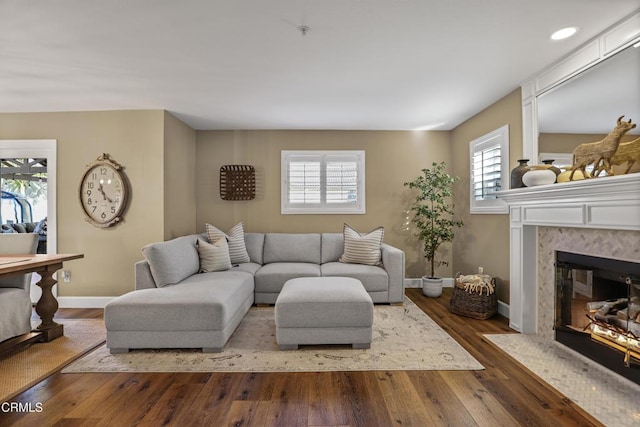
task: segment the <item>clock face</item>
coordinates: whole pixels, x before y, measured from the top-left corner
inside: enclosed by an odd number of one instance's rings
[[[85,173],[81,182],[80,193],[80,201],[88,221],[99,227],[108,227],[120,221],[127,201],[127,187],[122,173],[119,166],[108,161],[102,161],[98,160],[89,167]]]

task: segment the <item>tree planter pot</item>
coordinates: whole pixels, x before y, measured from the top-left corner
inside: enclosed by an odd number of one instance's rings
[[[443,284],[443,278],[430,278],[426,276],[422,276],[422,286],[423,294],[428,297],[436,298],[441,296],[442,292]]]

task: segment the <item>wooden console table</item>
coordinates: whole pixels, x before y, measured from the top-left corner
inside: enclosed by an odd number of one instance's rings
[[[53,277],[53,273],[63,268],[63,262],[81,258],[84,258],[84,254],[38,254],[36,255],[4,255],[0,256],[0,277],[5,276],[30,273],[35,272],[41,276],[41,280],[37,284],[42,290],[42,294],[36,305],[36,311],[41,319],[41,323],[34,332],[40,333],[40,341],[48,342],[63,335],[63,325],[56,323],[53,319],[58,307],[58,302],[52,292],[52,288],[57,282]]]

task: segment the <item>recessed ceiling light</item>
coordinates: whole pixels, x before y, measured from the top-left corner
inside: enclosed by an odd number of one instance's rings
[[[561,29],[554,32],[550,37],[553,40],[562,40],[568,38],[572,36],[578,31],[578,27],[567,27]]]

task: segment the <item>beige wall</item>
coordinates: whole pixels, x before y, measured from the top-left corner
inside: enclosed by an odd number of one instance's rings
[[[436,274],[450,278],[457,271],[468,272],[483,264],[488,272],[504,280],[508,279],[508,219],[506,215],[468,215],[468,142],[506,123],[510,124],[512,165],[521,153],[520,91],[516,91],[450,132],[408,131],[195,131],[164,111],[133,111],[0,114],[0,139],[57,139],[58,146],[58,253],[82,252],[85,258],[66,265],[72,273],[72,282],[60,285],[59,296],[107,296],[120,295],[133,289],[133,264],[142,258],[141,247],[149,243],[204,230],[205,221],[226,229],[243,220],[248,231],[301,232],[340,232],[345,221],[363,232],[381,225],[385,227],[385,241],[405,250],[407,262],[407,277],[419,277],[427,272],[420,243],[404,226],[413,194],[402,183],[413,179],[433,162],[447,161],[451,173],[464,178],[456,187],[457,216],[466,222],[465,228],[457,231],[455,244],[443,247],[443,257],[451,263],[439,268]],[[366,151],[367,214],[362,215],[280,215],[280,151],[305,149],[362,149]],[[132,188],[131,199],[123,223],[108,229],[99,229],[86,222],[78,201],[78,185],[85,166],[105,151],[124,166]],[[242,202],[222,201],[219,196],[219,168],[226,164],[253,164],[257,171],[257,200]],[[508,302],[503,286],[498,294]]]
[[[196,167],[197,195],[197,230],[203,232],[206,221],[226,230],[238,222],[243,221],[248,231],[269,232],[341,232],[345,222],[363,232],[381,225],[385,227],[385,241],[406,251],[407,277],[419,277],[425,273],[425,262],[418,250],[420,245],[411,232],[403,231],[403,225],[410,202],[410,192],[402,183],[413,179],[420,173],[420,169],[429,166],[434,161],[450,161],[449,132],[403,131],[292,131],[205,131],[197,133]],[[319,150],[366,150],[366,195],[367,213],[363,215],[281,215],[280,174],[281,150]],[[254,201],[222,201],[219,195],[219,169],[226,164],[250,164],[256,168],[257,182],[257,195]],[[440,274],[451,277],[451,267],[441,269]],[[451,260],[450,250],[446,255]]]
[[[569,134],[565,133],[561,134],[555,133],[541,133],[538,137],[538,151],[541,153],[572,153],[573,151],[579,144],[587,142],[593,142],[603,138],[606,135],[578,134]],[[531,161],[529,164],[533,164]]]
[[[522,122],[521,93],[518,89],[455,128],[451,133],[453,173],[462,178],[455,186],[454,192],[457,216],[464,221],[464,227],[457,232],[453,247],[453,271],[468,274],[476,272],[478,266],[484,266],[485,272],[497,278],[498,286],[497,292],[499,300],[509,303],[509,216],[505,214],[470,214],[469,203],[469,182],[470,178],[469,145],[471,141],[508,123],[510,140],[509,149],[510,165],[515,167],[518,159],[522,157]]]
[[[57,139],[57,201],[58,253],[83,253],[86,258],[68,263],[64,266],[72,272],[72,283],[60,283],[59,296],[109,296],[120,295],[133,289],[133,264],[142,258],[141,247],[148,243],[163,240],[165,228],[165,216],[171,217],[170,221],[177,223],[174,211],[165,212],[165,168],[168,176],[174,176],[172,165],[165,162],[164,135],[166,130],[168,142],[167,153],[173,153],[179,141],[193,136],[171,120],[165,129],[165,112],[159,111],[144,111],[76,112],[0,114],[0,139]],[[128,209],[122,223],[107,229],[97,228],[85,221],[78,199],[78,186],[86,165],[105,152],[124,166],[132,191]],[[189,165],[185,155],[185,159],[180,160],[181,164]],[[182,182],[192,182],[190,177]]]
[[[603,139],[607,135],[601,134],[583,134],[561,133],[541,133],[538,138],[539,152],[542,153],[546,152],[557,153],[572,153],[575,148],[580,144],[585,143],[595,142]],[[637,138],[639,135],[627,134],[621,138],[621,143],[628,142]]]
[[[195,167],[196,131],[191,128],[170,114],[165,111],[164,119],[164,240],[168,240],[176,237],[195,233],[196,221],[196,202]]]

